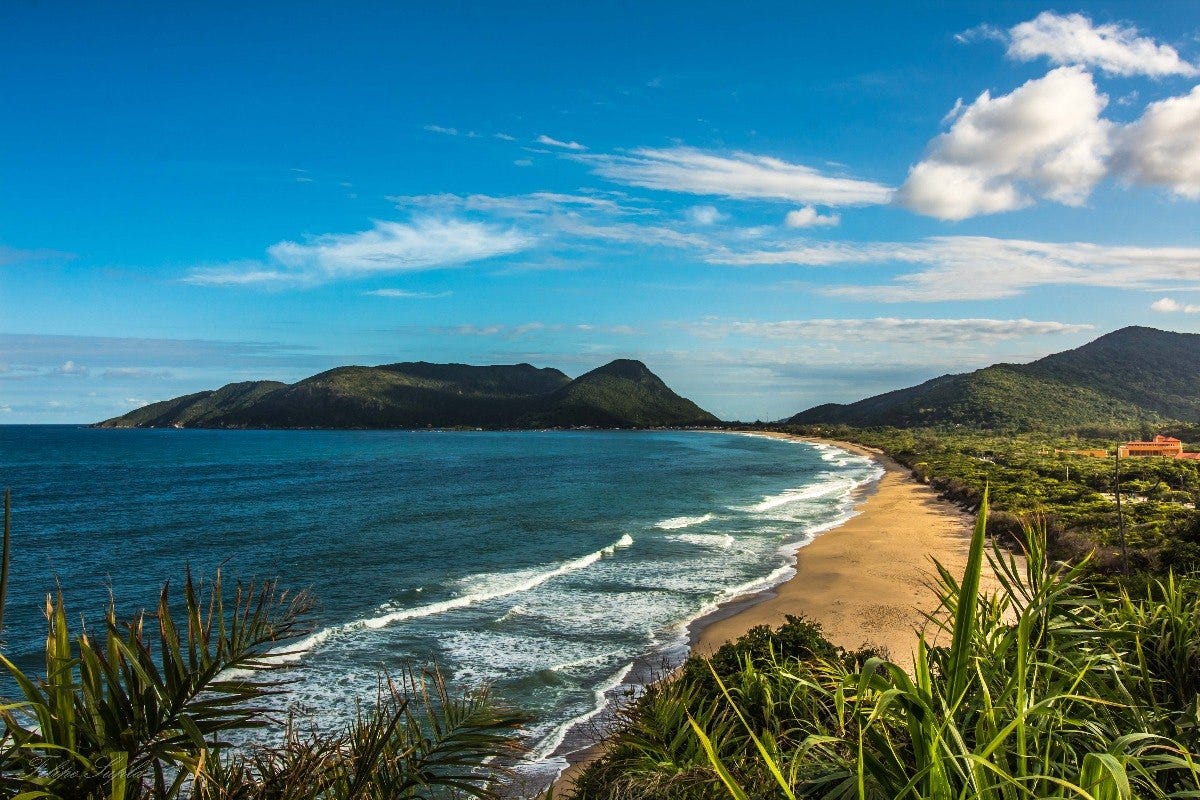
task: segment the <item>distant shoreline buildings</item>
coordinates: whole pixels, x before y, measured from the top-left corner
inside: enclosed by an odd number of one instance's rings
[[[1117,451],[1118,456],[1124,458],[1160,457],[1175,459],[1200,460],[1200,453],[1184,452],[1182,441],[1176,438],[1157,434],[1152,441],[1130,441],[1118,446]],[[1074,450],[1056,449],[1055,453],[1107,459],[1109,453],[1105,448]]]

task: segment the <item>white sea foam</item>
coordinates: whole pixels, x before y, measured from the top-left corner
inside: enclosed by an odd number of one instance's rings
[[[664,530],[676,530],[702,524],[711,521],[714,517],[713,513],[708,513],[701,516],[683,516],[670,518],[657,522],[654,527]]]
[[[556,727],[535,746],[530,755],[533,761],[541,761],[550,758],[562,744],[571,730],[575,727],[597,716],[607,707],[609,692],[621,686],[634,666],[634,662],[629,662],[594,689],[595,702],[592,708],[586,712],[562,723]]]
[[[678,541],[703,547],[726,549],[730,547],[734,544],[735,540],[733,536],[728,534],[680,534],[669,537],[672,541]]]
[[[755,513],[765,513],[793,503],[814,500],[850,492],[859,485],[859,481],[842,475],[828,475],[823,481],[810,485],[794,489],[790,489],[777,495],[765,496],[760,502],[750,506],[736,509]]]
[[[337,635],[360,629],[379,629],[403,621],[433,616],[502,597],[527,592],[553,579],[588,567],[606,557],[614,555],[617,549],[631,547],[634,541],[630,535],[624,534],[613,544],[576,559],[564,562],[549,570],[528,570],[515,573],[477,576],[473,582],[482,585],[477,590],[443,601],[413,608],[396,610],[378,616],[360,619],[323,629],[297,642],[280,646],[269,653],[268,658],[283,663],[299,661],[302,657]]]

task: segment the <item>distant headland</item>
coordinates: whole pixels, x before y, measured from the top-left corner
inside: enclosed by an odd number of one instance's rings
[[[342,366],[291,384],[274,381],[248,381],[154,403],[95,425],[104,428],[347,429],[452,427],[507,428],[642,428],[716,425],[720,420],[691,401],[675,393],[640,361],[620,358],[572,380],[560,370],[527,364],[480,366],[411,362],[374,366]]]

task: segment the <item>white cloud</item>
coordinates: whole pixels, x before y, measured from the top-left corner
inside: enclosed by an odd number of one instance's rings
[[[992,343],[1026,337],[1083,333],[1091,329],[1091,325],[1023,319],[942,319],[881,317],[869,319],[818,319],[774,321],[770,322],[709,320],[684,326],[690,332],[699,337],[716,339],[731,336],[743,336],[775,340],[785,340],[857,343],[920,344],[925,343],[958,344]]]
[[[585,151],[587,147],[575,141],[562,141],[543,134],[538,136],[536,140],[539,144],[575,151]]]
[[[425,131],[451,136],[457,136],[459,132],[455,127],[447,127],[431,124],[423,126]]]
[[[88,367],[76,364],[73,360],[67,360],[62,365],[57,368],[56,372],[61,375],[68,376],[84,376],[88,375],[90,371]]]
[[[417,299],[435,299],[448,297],[454,294],[450,291],[436,292],[435,293],[425,292],[417,292],[405,290],[388,288],[366,291],[364,295],[388,298]]]
[[[1024,207],[1041,197],[1069,205],[1081,205],[1107,170],[1106,161],[1111,151],[1110,136],[1111,123],[1099,118],[1108,98],[1098,92],[1090,74],[1078,67],[1059,67],[1040,79],[1031,80],[1007,95],[994,98],[986,91],[959,113],[951,129],[931,142],[928,157],[910,169],[908,178],[897,194],[897,201],[916,212],[952,221]]]
[[[687,213],[688,218],[697,225],[706,226],[712,225],[724,220],[728,219],[728,215],[721,212],[715,207],[711,205],[703,205],[690,208]]]
[[[528,249],[535,244],[535,238],[517,230],[483,223],[446,218],[420,217],[406,223],[380,221],[370,230],[348,234],[325,234],[302,242],[282,241],[268,248],[266,264],[237,265],[194,272],[184,280],[192,284],[211,285],[283,284],[308,285],[380,274],[393,274],[461,266],[465,264]]]
[[[802,228],[826,226],[837,226],[840,222],[840,215],[835,213],[826,215],[820,214],[814,206],[805,206],[799,209],[788,212],[785,218],[785,225],[790,228]]]
[[[444,213],[479,212],[507,218],[521,218],[551,215],[571,215],[581,211],[590,211],[613,215],[648,213],[646,209],[616,202],[613,198],[586,194],[571,194],[541,191],[526,194],[502,196],[481,194],[461,195],[450,193],[387,197],[401,209],[417,208],[432,209]]]
[[[1082,242],[1056,243],[974,236],[949,236],[910,242],[802,242],[789,248],[740,252],[725,251],[708,257],[710,262],[743,266],[791,264],[809,266],[892,264],[918,264],[925,268],[899,276],[889,285],[845,285],[822,290],[830,295],[889,302],[996,299],[1015,296],[1031,288],[1044,285],[1077,285],[1119,288],[1152,289],[1168,282],[1195,284],[1200,276],[1200,247],[1176,247],[1108,246]]]
[[[1149,104],[1140,119],[1122,129],[1118,135],[1119,149],[1117,160],[1117,172],[1128,181],[1168,188],[1175,195],[1195,200],[1200,199],[1200,86],[1195,86],[1189,94],[1169,98]]]
[[[1200,313],[1200,305],[1188,304],[1183,304],[1169,297],[1164,297],[1150,304],[1150,310],[1161,313]]]
[[[766,199],[834,206],[873,205],[888,203],[894,190],[878,183],[824,174],[816,169],[770,157],[737,152],[729,156],[718,155],[687,147],[665,149],[642,148],[625,155],[579,156],[581,160],[591,165],[594,173],[620,183],[653,189],[700,195],[720,196],[738,199]]]
[[[1125,76],[1142,75],[1157,77],[1176,75],[1191,76],[1200,73],[1196,66],[1183,60],[1174,48],[1156,43],[1152,38],[1140,36],[1136,27],[1117,24],[1096,24],[1078,12],[1062,16],[1045,10],[1035,18],[1012,27],[1008,32],[1008,57],[1027,62],[1043,57],[1058,65],[1082,65],[1099,69],[1111,75]]]
[[[504,141],[509,141],[507,142],[515,141],[516,137],[502,132],[498,132],[493,134],[494,138]]]

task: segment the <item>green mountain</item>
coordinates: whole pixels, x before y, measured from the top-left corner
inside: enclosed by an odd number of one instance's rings
[[[103,422],[97,427],[298,428],[381,428],[460,427],[516,428],[589,426],[596,427],[654,427],[716,424],[717,418],[671,390],[641,362],[620,359],[573,380],[557,369],[538,369],[528,364],[484,366],[411,362],[372,367],[350,366],[336,368],[292,384],[269,381],[239,383],[155,403]]]
[[[1132,424],[1160,424],[1168,420],[1200,422],[1200,335],[1168,332],[1144,327],[1126,327],[1079,347],[1026,364],[998,364],[969,373],[942,376],[910,388],[897,390],[849,404],[828,404],[811,408],[788,419],[788,423],[912,427],[928,425],[958,425],[996,429],[1047,430]]]

